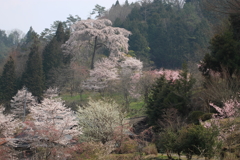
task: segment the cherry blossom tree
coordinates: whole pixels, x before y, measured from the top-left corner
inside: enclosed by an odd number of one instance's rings
[[[72,137],[80,134],[79,128],[76,126],[78,126],[78,122],[76,117],[74,113],[72,112],[70,108],[66,108],[64,105],[62,100],[58,98],[46,98],[40,103],[42,104],[38,104],[35,106],[30,108],[30,111],[29,118],[32,119],[30,125],[29,125],[32,129],[33,130],[35,135],[38,134],[38,136],[43,137],[48,139],[49,141],[63,144],[67,144],[69,139],[66,137],[68,136]]]
[[[78,121],[77,117],[73,111],[65,106],[63,101],[59,98],[54,98],[57,93],[57,89],[49,88],[45,93],[45,97],[40,104],[35,102],[35,98],[24,87],[22,90],[18,91],[17,95],[13,99],[11,104],[14,108],[12,114],[3,114],[4,108],[0,106],[0,129],[1,133],[5,138],[1,139],[0,143],[6,143],[6,146],[10,146],[10,152],[15,152],[11,148],[16,148],[19,144],[23,144],[31,146],[31,150],[35,152],[40,159],[47,159],[47,157],[52,157],[49,159],[55,159],[57,155],[65,156],[64,154],[59,152],[62,148],[67,146],[71,141],[73,137],[81,134],[80,128],[78,126]],[[15,116],[22,114],[21,110],[16,109],[22,107],[23,103],[26,99],[26,105],[29,111],[29,113],[22,122],[21,116]],[[38,147],[43,147],[39,152]]]
[[[70,92],[71,96],[75,93],[78,93],[80,96],[81,101],[82,99],[82,94],[84,91],[83,85],[82,84],[89,76],[89,71],[87,67],[83,65],[79,64],[76,62],[72,62],[71,65],[71,77],[70,75],[68,86],[65,88],[70,88]]]
[[[154,70],[153,73],[158,77],[162,76],[163,74],[167,80],[170,80],[175,81],[176,79],[180,79],[179,78],[180,71],[178,70],[173,70],[165,69],[162,69],[158,70]]]
[[[17,93],[12,99],[10,103],[12,109],[11,110],[15,118],[20,118],[24,116],[29,113],[29,111],[30,107],[35,106],[37,103],[36,99],[33,95],[32,97],[32,93],[28,91],[26,87],[23,87],[22,89],[17,92]],[[25,109],[24,107],[25,105]]]
[[[129,57],[123,54],[122,58],[118,59],[117,58],[113,59],[109,58],[104,58],[100,60],[95,63],[95,68],[92,70],[90,70],[90,78],[86,80],[83,84],[84,88],[89,90],[102,91],[106,88],[110,86],[112,87],[111,82],[113,82],[116,84],[121,84],[122,87],[127,85],[128,92],[131,87],[128,85],[133,84],[132,77],[136,74],[141,74],[143,65],[142,66],[142,62],[137,59],[133,57]],[[124,83],[120,83],[123,82],[124,80]]]
[[[141,76],[142,72],[142,66],[143,68],[142,62],[132,57],[128,57],[126,56],[123,61],[121,61],[119,65],[121,69],[120,68],[119,74],[120,72],[120,78],[117,92],[119,92],[121,97],[123,98],[123,101],[126,108],[129,109],[129,105],[131,101],[132,100],[140,97],[139,96],[139,95],[137,87],[138,77]]]
[[[214,117],[223,118],[235,117],[239,115],[240,103],[235,99],[231,99],[229,100],[228,100],[225,102],[223,107],[221,108],[216,105],[212,103],[210,103],[210,107],[211,106],[216,109],[216,110],[218,113],[219,114],[214,114]]]
[[[59,90],[56,86],[55,88],[51,87],[49,88],[45,91],[43,96],[46,98],[50,98],[57,97],[59,93]]]
[[[22,121],[18,119],[14,119],[14,116],[11,114],[6,115],[2,112],[4,112],[4,107],[2,106],[0,106],[0,135],[1,133],[4,137],[8,138],[12,138],[17,131],[18,130],[22,128],[23,126]]]
[[[71,54],[76,58],[78,54],[84,61],[88,61],[90,56],[89,57],[89,53],[91,53],[91,69],[95,68],[94,67],[94,62],[95,56],[97,52],[100,48],[106,48],[110,53],[110,58],[122,56],[124,52],[127,53],[128,49],[128,37],[131,33],[125,29],[116,27],[111,27],[112,23],[110,20],[104,19],[93,20],[89,19],[90,20],[84,20],[80,21],[73,25],[72,26],[72,31],[71,35],[69,39],[63,46],[64,52],[67,54]]]
[[[98,90],[96,91],[102,90],[108,86],[110,82],[115,80],[119,79],[118,69],[117,68],[116,63],[115,61],[108,58],[103,58],[103,59],[96,62],[95,64],[95,68],[92,70],[90,70],[90,78],[89,78],[82,84],[84,89],[91,90]]]

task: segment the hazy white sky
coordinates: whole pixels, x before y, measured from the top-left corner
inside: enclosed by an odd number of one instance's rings
[[[30,26],[32,26],[34,30],[38,33],[42,32],[46,28],[50,28],[50,26],[55,20],[65,21],[69,14],[73,15],[79,15],[82,19],[86,19],[90,14],[90,13],[96,4],[106,7],[108,10],[114,3],[115,5],[116,0],[0,0],[0,29],[7,31],[14,29],[19,29],[25,33],[29,30]],[[125,0],[119,0],[120,4],[124,4]],[[136,0],[128,0],[129,3],[138,1]]]

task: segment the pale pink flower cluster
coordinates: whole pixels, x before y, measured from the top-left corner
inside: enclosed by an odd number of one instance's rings
[[[127,72],[128,69],[131,70],[132,73],[138,73],[142,71],[143,66],[142,62],[134,57],[129,57],[125,56],[123,61],[121,62],[120,63],[121,69],[122,67],[123,72]]]
[[[39,135],[38,136],[50,139],[52,141],[60,143],[65,144],[68,142],[67,136],[75,136],[81,133],[78,129],[77,125],[78,127],[78,121],[75,114],[72,112],[70,108],[66,108],[64,105],[62,100],[58,98],[45,98],[42,102],[42,103],[30,108],[30,114],[29,116],[33,125],[32,130],[34,130],[36,135],[37,134]]]
[[[15,118],[11,115],[13,114],[9,114],[7,115],[3,114],[4,110],[5,110],[3,106],[0,106],[0,131],[2,135],[3,135],[7,138],[12,138],[18,129],[19,129],[23,126],[22,122],[18,119],[13,119]]]
[[[86,81],[82,83],[84,89],[93,90],[99,90],[103,89],[107,87],[109,83],[114,81],[119,80],[122,78],[126,78],[126,76],[128,76],[130,81],[132,79],[131,77],[135,75],[141,74],[142,68],[143,67],[142,62],[132,57],[124,56],[120,59],[119,59],[115,57],[114,59],[110,58],[103,58],[103,59],[96,62],[93,70],[90,70],[90,78]],[[133,82],[128,82],[131,83]]]
[[[44,93],[44,97],[48,98],[57,97],[59,93],[59,90],[56,86],[55,88],[51,87],[47,89]]]
[[[32,97],[32,93],[28,91],[26,87],[24,87],[20,90],[18,90],[17,94],[14,96],[10,102],[11,108],[12,108],[11,110],[13,114],[14,118],[21,118],[19,119],[23,118],[24,112],[24,105],[25,107],[26,113],[28,112],[30,107],[35,106],[37,103],[36,99],[33,95]]]
[[[98,61],[95,63],[95,67],[94,69],[90,71],[90,75],[91,77],[95,77],[97,80],[102,81],[115,80],[119,78],[118,71],[116,67],[117,62],[108,58],[103,58],[102,60]]]
[[[116,65],[117,65],[117,62],[113,59],[107,58],[103,58],[103,59],[96,62],[95,64],[95,68],[92,70],[90,70],[90,76],[86,81],[82,83],[82,87],[85,89],[90,90],[101,90],[107,87],[109,82],[112,81],[119,79],[118,69]]]
[[[35,102],[26,104],[28,109],[30,113],[23,117],[23,102],[25,101],[25,97],[28,102],[32,102],[35,98],[24,88],[18,92],[11,103],[15,107],[12,114],[4,115],[4,108],[0,107],[0,130],[2,134],[6,137],[13,137],[15,133],[23,132],[41,138],[47,139],[50,141],[59,143],[64,144],[68,143],[71,137],[75,136],[81,133],[78,126],[78,121],[77,117],[73,111],[69,108],[65,107],[64,103],[61,99],[57,98],[44,98],[42,102],[39,104]],[[52,97],[56,92],[49,92],[49,96]],[[19,99],[20,96],[23,99]],[[19,116],[14,115],[18,114]],[[50,94],[54,94],[51,96]]]
[[[178,79],[179,79],[179,77],[180,71],[178,70],[173,70],[165,69],[162,69],[158,70],[154,70],[153,73],[154,74],[158,77],[164,75],[167,80],[170,80],[174,81]]]
[[[240,103],[235,99],[231,99],[225,102],[223,107],[221,108],[217,106],[212,103],[210,103],[211,106],[215,108],[218,112],[218,114],[214,114],[215,117],[224,118],[235,117],[239,115]]]
[[[233,121],[236,116],[239,116],[239,112],[240,104],[236,99],[231,99],[225,102],[223,107],[221,108],[216,105],[215,105],[212,103],[210,103],[211,106],[215,108],[218,113],[219,114],[214,114],[212,119],[208,121],[202,122],[201,118],[200,120],[199,120],[202,125],[206,128],[217,127],[217,128],[219,131],[218,140],[222,141],[226,139],[229,135],[230,134],[235,131],[236,125],[231,123],[232,119]],[[220,125],[220,120],[224,118],[228,118],[229,123],[230,122],[227,129],[226,128],[222,129],[222,125]]]
[[[199,120],[200,124],[204,126],[206,128],[211,128],[212,127],[212,123],[208,121],[203,122],[200,118]]]
[[[71,35],[68,41],[63,45],[64,51],[67,54],[71,54],[75,55],[79,52],[79,48],[83,46],[84,47],[86,48],[91,47],[95,40],[96,37],[97,39],[97,46],[103,46],[107,47],[110,51],[110,57],[116,57],[120,56],[124,53],[123,52],[127,53],[128,49],[128,36],[132,33],[125,29],[116,27],[112,27],[112,23],[110,20],[106,19],[100,19],[94,20],[91,19],[87,20],[83,20],[76,23],[71,27],[72,31]],[[86,54],[83,52],[79,53],[82,54]]]

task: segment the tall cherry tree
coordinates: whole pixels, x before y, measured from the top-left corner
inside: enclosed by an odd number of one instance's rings
[[[78,54],[81,58],[81,59],[89,61],[89,56],[91,60],[90,61],[91,65],[90,66],[92,70],[94,67],[94,62],[97,51],[104,48],[108,50],[110,53],[110,58],[122,56],[124,52],[127,53],[128,49],[128,37],[131,33],[125,29],[116,27],[112,27],[112,23],[110,20],[104,19],[94,20],[88,19],[90,20],[86,20],[80,21],[73,25],[72,28],[73,31],[69,39],[63,46],[64,50],[66,54],[73,54],[75,58],[76,58]]]

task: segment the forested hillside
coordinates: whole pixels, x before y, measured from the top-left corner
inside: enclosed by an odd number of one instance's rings
[[[240,11],[240,4],[238,0],[184,0],[144,0],[129,4],[128,0],[121,4],[118,0],[108,9],[96,3],[88,19],[84,20],[77,16],[69,15],[65,21],[54,21],[50,27],[45,29],[38,35],[31,26],[26,35],[18,30],[8,32],[0,30],[0,144],[0,159],[29,159],[40,160],[44,159],[55,160],[102,159],[106,160],[121,159],[149,160],[154,159],[181,159],[188,160],[202,158],[209,159],[236,160],[240,158],[239,130],[240,126],[240,101],[239,97],[240,83]]]
[[[167,68],[172,69],[181,68],[182,62],[193,61],[197,61],[201,57],[195,57],[196,50],[207,47],[210,38],[212,34],[211,21],[205,17],[204,11],[201,7],[201,1],[188,1],[185,3],[177,1],[170,1],[168,4],[160,0],[156,0],[151,3],[146,1],[141,2],[141,5],[133,7],[131,12],[124,20],[122,17],[118,17],[113,21],[115,27],[122,27],[132,32],[132,35],[129,39],[130,51],[144,62],[148,62],[153,61],[157,68]],[[118,3],[110,9],[113,10],[125,10],[127,4],[124,4],[121,9],[118,9]]]

